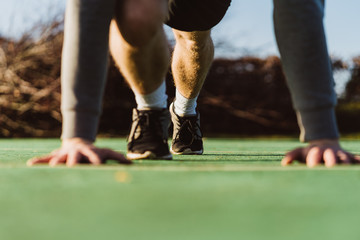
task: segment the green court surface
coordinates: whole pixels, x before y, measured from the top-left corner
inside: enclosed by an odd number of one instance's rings
[[[44,165],[30,168],[25,165],[27,159],[37,155],[43,155],[58,147],[61,142],[52,139],[46,140],[0,140],[0,240],[41,239],[123,239],[188,240],[257,239],[261,240],[346,239],[360,239],[360,166],[340,166],[330,169],[322,167],[310,169],[298,164],[290,167],[280,167],[280,160],[286,151],[302,145],[295,139],[205,139],[205,154],[201,156],[175,156],[173,161],[138,161],[130,166],[122,166],[113,162],[99,167],[84,165],[70,169],[63,167],[50,168]],[[125,139],[100,139],[96,145],[108,147],[124,152],[126,148]],[[360,151],[360,141],[342,141],[343,148],[357,153]]]

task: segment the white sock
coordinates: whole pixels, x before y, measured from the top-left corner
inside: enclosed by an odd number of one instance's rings
[[[155,91],[151,93],[146,95],[142,95],[138,93],[134,92],[137,105],[137,109],[141,110],[154,109],[162,109],[167,108],[167,102],[166,85],[164,80],[163,82]]]
[[[182,117],[185,116],[192,115],[196,115],[196,111],[197,101],[198,96],[194,97],[196,98],[189,99],[185,98],[176,88],[176,94],[174,104],[174,110],[176,114]]]

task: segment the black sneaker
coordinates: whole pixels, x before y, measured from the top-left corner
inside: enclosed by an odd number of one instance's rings
[[[141,110],[133,109],[133,120],[131,129],[130,134],[128,138],[128,142],[127,149],[128,149],[127,158],[132,160],[139,159],[165,159],[169,160],[173,158],[169,151],[168,142],[168,134],[169,120],[170,118],[168,109],[156,110]]]
[[[190,116],[180,117],[175,113],[173,103],[170,106],[171,119],[173,124],[173,135],[171,149],[170,148],[171,153],[178,155],[201,155],[203,152],[203,148],[202,133],[200,127],[200,116],[198,112],[196,115]]]

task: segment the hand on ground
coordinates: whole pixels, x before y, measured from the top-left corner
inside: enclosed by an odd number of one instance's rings
[[[302,148],[298,148],[287,153],[286,154],[281,163],[284,166],[289,165],[295,161],[298,161],[305,164],[309,167],[314,167],[318,165],[323,164],[328,167],[331,167],[337,164],[360,164],[360,156],[356,156],[342,149],[340,145],[338,140],[325,139],[323,140],[310,141],[310,144],[306,147]]]
[[[121,154],[110,149],[104,148],[99,148],[94,146],[92,142],[79,138],[73,138],[64,140],[60,149],[53,151],[50,155],[46,156],[38,157],[28,160],[27,165],[30,166],[37,164],[43,164],[45,163],[51,166],[55,166],[59,164],[65,164],[70,167],[80,163],[87,163],[95,165],[99,165],[106,162],[106,160],[115,160],[123,164],[131,164],[132,162],[128,160]]]

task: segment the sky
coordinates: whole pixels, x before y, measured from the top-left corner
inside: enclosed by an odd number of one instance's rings
[[[222,22],[213,29],[213,36],[216,47],[216,55],[219,57],[237,57],[250,54],[262,57],[270,55],[278,55],[273,32],[272,19],[272,0],[233,0],[230,8]],[[325,26],[328,42],[329,53],[346,60],[360,55],[360,0],[326,0]],[[13,37],[19,36],[23,32],[37,22],[42,21],[47,22],[52,16],[63,13],[66,0],[0,0],[0,34]],[[170,39],[171,35],[169,29],[167,29]]]
[[[278,53],[273,32],[272,13],[272,0],[233,0],[232,5],[222,23],[213,29],[216,34],[216,39],[226,36],[240,52],[244,48],[253,51],[262,56],[275,53]],[[333,55],[343,58],[349,58],[360,55],[360,0],[326,0],[325,17],[324,22],[328,43],[329,52]]]

